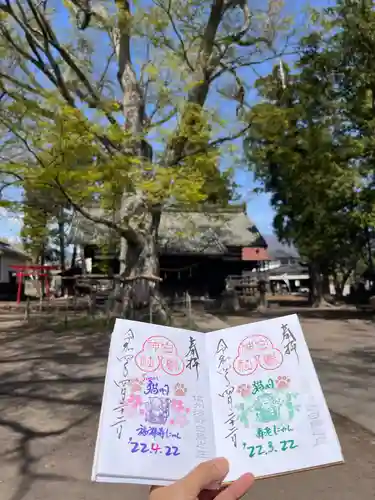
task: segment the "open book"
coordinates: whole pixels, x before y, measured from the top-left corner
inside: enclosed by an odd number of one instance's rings
[[[226,457],[230,463],[230,472],[227,481],[233,481],[245,472],[251,472],[258,478],[343,462],[340,445],[296,314],[208,333],[202,333],[118,319],[112,335],[92,475],[93,481],[167,485],[182,477],[200,462],[216,457]]]

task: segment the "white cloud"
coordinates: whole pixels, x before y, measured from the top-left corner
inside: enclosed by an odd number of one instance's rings
[[[11,244],[20,244],[22,243],[22,239],[17,235],[11,235],[7,237],[7,241]]]
[[[23,218],[23,214],[19,212],[14,212],[4,207],[0,207],[0,219],[4,219],[8,221],[9,222],[14,222],[20,224],[22,223]]]
[[[7,239],[13,243],[20,243],[20,233],[22,226],[23,217],[22,214],[13,212],[4,207],[0,207],[0,237]]]

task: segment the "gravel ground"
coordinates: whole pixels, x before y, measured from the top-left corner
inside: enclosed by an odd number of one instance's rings
[[[108,345],[108,335],[104,332],[70,327],[68,332],[24,325],[13,317],[0,315],[0,500],[141,500],[147,498],[147,489],[134,486],[91,484],[90,476]],[[346,461],[343,465],[258,481],[247,498],[261,500],[271,497],[281,500],[359,500],[375,499],[375,436],[350,420],[339,416],[334,417]],[[342,352],[352,352],[352,346],[345,348],[342,340],[345,327],[355,337],[364,339],[368,330],[374,332],[374,326],[364,322],[345,323],[343,319],[327,322],[316,318],[308,325],[308,342],[319,356],[320,362],[319,371],[328,376],[337,367],[327,363],[325,354],[332,353],[337,337]],[[357,359],[355,379],[347,388],[350,394],[361,394],[356,400],[358,415],[372,397],[374,362]],[[317,338],[323,332],[328,341],[324,346]],[[368,388],[368,393],[359,387],[360,381]],[[340,375],[354,377],[350,371]]]

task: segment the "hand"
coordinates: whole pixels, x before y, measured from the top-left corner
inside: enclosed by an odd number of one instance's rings
[[[250,489],[254,482],[254,476],[250,473],[242,476],[237,480],[225,487],[222,484],[229,471],[229,465],[227,459],[219,458],[201,464],[197,467],[185,477],[171,485],[167,487],[152,487],[149,500],[210,500],[214,499],[219,500],[238,500]]]

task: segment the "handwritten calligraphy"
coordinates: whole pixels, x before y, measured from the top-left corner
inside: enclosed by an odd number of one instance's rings
[[[246,442],[243,442],[243,450],[247,451],[250,458],[257,456],[262,456],[279,451],[284,452],[298,448],[298,446],[294,440],[283,440],[279,442],[279,446],[277,449],[272,441],[268,441],[268,446],[262,445],[249,446]]]
[[[168,428],[152,426],[146,426],[141,424],[136,431],[138,436],[150,436],[154,438],[171,439],[171,438],[180,440],[181,438],[179,432],[175,433],[169,430]]]
[[[228,409],[228,413],[224,423],[227,427],[228,433],[225,437],[226,439],[230,438],[235,448],[237,448],[237,433],[238,429],[236,425],[237,416],[234,411],[233,398],[232,396],[235,389],[229,378],[229,373],[231,368],[230,361],[230,357],[226,355],[228,347],[223,339],[220,339],[217,345],[216,353],[217,365],[217,373],[222,376],[225,386],[224,392],[221,394],[217,394],[221,397],[226,399]]]
[[[116,356],[117,361],[121,364],[121,378],[118,380],[114,380],[114,384],[120,389],[120,399],[118,405],[112,410],[116,415],[115,421],[113,422],[111,426],[116,428],[117,436],[119,440],[122,437],[123,425],[127,420],[134,409],[132,406],[129,406],[128,397],[128,385],[130,381],[128,377],[129,373],[128,365],[133,359],[133,355],[130,353],[134,350],[131,346],[134,336],[133,330],[129,329],[124,336],[123,341],[122,350],[119,356]]]
[[[159,387],[159,383],[154,381],[148,378],[146,388],[144,392],[145,395],[158,395],[160,394],[164,396],[168,396],[170,391],[169,387],[166,383],[163,387]]]
[[[299,362],[299,356],[297,350],[297,342],[296,338],[290,329],[287,324],[283,324],[281,328],[282,328],[282,343],[284,346],[284,353],[285,355],[289,355],[293,353],[294,352],[297,358],[298,364]]]
[[[196,344],[196,339],[195,339],[191,336],[190,335],[189,344],[189,348],[187,353],[185,357],[187,362],[186,363],[186,368],[190,370],[194,370],[196,371],[197,379],[199,378],[199,374],[200,360],[199,355]]]
[[[180,454],[179,448],[176,446],[166,446],[162,447],[156,443],[152,443],[150,447],[148,447],[147,443],[141,443],[134,441],[130,437],[128,442],[131,446],[131,453],[137,453],[139,452],[145,454],[145,453],[150,454],[162,454],[166,456],[179,456]]]
[[[260,439],[265,439],[274,436],[276,436],[281,433],[289,432],[293,432],[293,428],[288,424],[287,425],[281,424],[280,426],[274,425],[271,427],[258,428],[256,432],[256,437]]]

